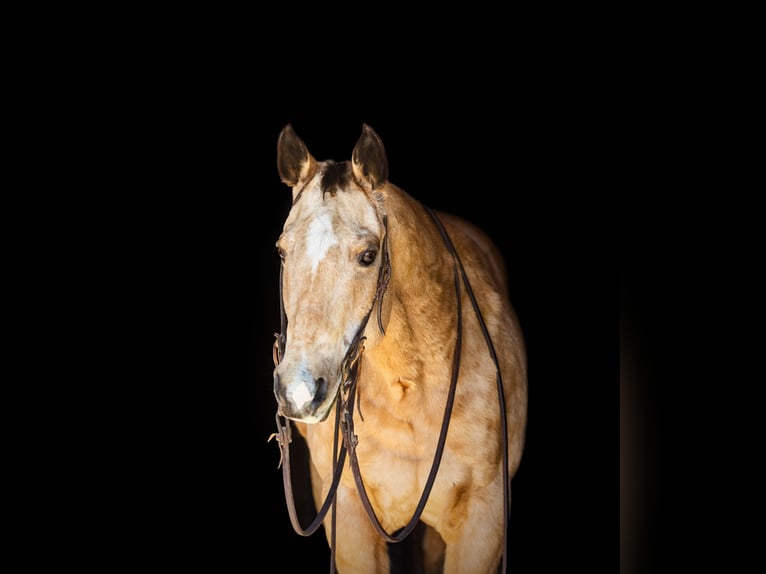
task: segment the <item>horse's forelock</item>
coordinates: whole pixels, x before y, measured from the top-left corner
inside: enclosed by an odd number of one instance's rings
[[[350,161],[336,162],[328,159],[322,172],[319,183],[322,196],[323,199],[327,193],[334,198],[339,191],[348,191],[360,188],[351,185],[354,180],[353,168]],[[377,211],[381,209],[384,204],[384,195],[380,190],[376,190],[371,193],[367,193],[368,197]]]
[[[351,169],[350,162],[344,161],[339,163],[331,162],[328,163],[322,174],[320,182],[320,187],[323,197],[328,193],[332,196],[336,195],[338,191],[343,191],[348,187],[353,175]]]

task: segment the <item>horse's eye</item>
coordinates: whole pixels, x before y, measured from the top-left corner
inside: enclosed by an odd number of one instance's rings
[[[359,264],[366,267],[371,265],[375,260],[377,253],[376,249],[367,249],[360,255],[359,260]]]

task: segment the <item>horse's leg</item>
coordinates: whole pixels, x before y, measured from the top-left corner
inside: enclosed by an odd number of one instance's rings
[[[434,528],[427,526],[424,533],[422,543],[424,562],[423,568],[425,574],[442,574],[445,555],[445,543]]]
[[[336,526],[337,530],[335,556],[337,570],[339,574],[389,574],[389,563],[388,548],[384,539],[374,530],[360,501],[355,487],[350,489],[340,484],[337,490],[337,507]],[[331,544],[331,517],[332,511],[329,511],[324,522],[328,543]]]
[[[390,563],[387,543],[374,529],[359,498],[355,485],[344,485],[341,481],[336,492],[336,521],[337,533],[335,547],[335,557],[336,567],[339,574],[389,574]],[[321,460],[329,459],[328,454],[331,450],[332,429],[321,425],[304,425],[299,428],[309,444],[313,454]],[[317,512],[328,493],[331,484],[330,467],[325,468],[326,474],[324,481],[313,459],[310,465],[312,492]],[[332,545],[331,533],[332,507],[327,513],[323,523],[328,545]],[[324,437],[319,431],[325,431]],[[350,472],[348,466],[345,471]]]
[[[502,478],[498,477],[495,481],[481,489],[471,491],[453,510],[447,527],[440,532],[446,543],[446,552],[444,566],[444,574],[496,574],[502,556],[503,546],[503,513]]]

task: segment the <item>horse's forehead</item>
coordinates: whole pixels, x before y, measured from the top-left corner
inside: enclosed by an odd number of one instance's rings
[[[379,232],[380,222],[377,212],[371,200],[364,191],[355,186],[337,189],[333,192],[328,192],[322,187],[320,176],[307,185],[290,211],[285,226],[285,231],[298,234],[305,233],[309,235],[324,234],[334,234],[340,236]]]

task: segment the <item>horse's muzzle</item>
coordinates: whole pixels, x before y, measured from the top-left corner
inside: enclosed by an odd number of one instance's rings
[[[331,407],[327,403],[329,384],[326,378],[320,377],[313,380],[294,380],[288,384],[280,377],[279,373],[274,372],[274,392],[278,406],[278,414],[284,417],[309,423],[321,422],[326,419]]]

